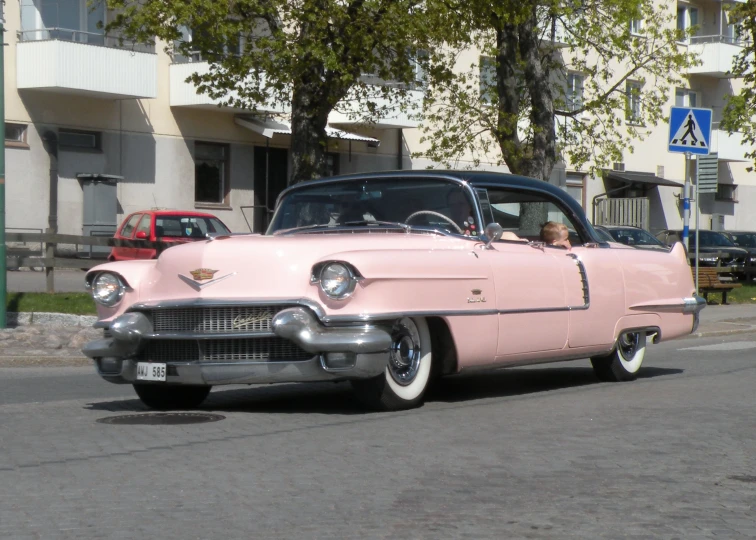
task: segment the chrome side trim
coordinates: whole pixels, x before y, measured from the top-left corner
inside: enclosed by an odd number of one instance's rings
[[[398,319],[404,317],[432,317],[475,316],[521,314],[530,313],[558,312],[569,311],[580,311],[588,309],[588,305],[581,306],[570,306],[535,308],[526,308],[506,310],[497,310],[493,309],[481,310],[463,310],[421,311],[394,312],[378,314],[344,315],[328,316],[321,318],[321,322],[327,325],[354,323],[363,323],[377,321],[386,321]]]
[[[576,310],[581,310],[588,309],[590,305],[590,293],[588,280],[587,273],[586,269],[583,263],[580,259],[576,254],[568,253],[567,256],[573,258],[578,268],[580,275],[583,291],[583,298],[584,302],[583,306],[571,308],[571,309]]]
[[[500,313],[497,309],[488,309],[486,310],[459,310],[437,311],[416,311],[394,312],[376,314],[342,315],[325,316],[320,318],[321,322],[327,325],[346,323],[364,323],[374,321],[385,321],[397,319],[404,317],[420,317],[439,316],[443,317],[452,316],[470,316],[493,315]]]

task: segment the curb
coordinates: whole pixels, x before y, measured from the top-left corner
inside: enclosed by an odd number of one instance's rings
[[[97,320],[97,316],[91,315],[80,315],[66,314],[47,312],[7,312],[6,317],[7,325],[22,326],[36,324],[42,324],[58,326],[84,326],[92,327]]]
[[[45,356],[0,356],[0,368],[25,367],[84,367],[93,365],[92,360],[86,357]]]

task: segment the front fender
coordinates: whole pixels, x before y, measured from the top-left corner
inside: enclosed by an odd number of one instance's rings
[[[120,276],[127,287],[125,294],[119,303],[113,307],[109,307],[96,303],[97,314],[100,320],[109,320],[122,313],[132,304],[138,299],[141,284],[148,274],[155,269],[156,260],[133,260],[129,261],[112,262],[99,265],[89,270],[85,277],[85,282],[89,288],[96,275],[102,272],[111,272]]]

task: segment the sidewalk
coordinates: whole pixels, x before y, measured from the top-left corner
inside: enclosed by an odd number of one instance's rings
[[[43,365],[68,366],[89,366],[92,362],[81,354],[81,348],[87,341],[102,338],[102,331],[92,328],[93,317],[37,313],[32,320],[28,314],[22,314],[19,318],[20,325],[14,328],[0,329],[0,367],[38,366]],[[701,313],[701,322],[696,332],[686,339],[756,332],[756,304],[752,305],[709,305]],[[15,317],[10,316],[9,321],[15,322]]]
[[[691,334],[691,337],[708,337],[750,332],[756,332],[756,304],[734,304],[730,305],[709,305],[704,308],[701,313],[699,326],[695,333]]]

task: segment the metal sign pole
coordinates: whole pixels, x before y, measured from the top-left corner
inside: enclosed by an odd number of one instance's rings
[[[7,306],[7,278],[6,247],[5,240],[6,236],[5,201],[5,131],[4,82],[4,22],[4,1],[0,5],[0,328],[7,328],[6,314]]]
[[[700,236],[699,231],[700,227],[699,222],[700,213],[699,192],[699,179],[697,174],[695,186],[695,204],[696,212],[695,229],[696,233],[695,240],[695,283],[696,293],[699,294],[699,238]],[[689,159],[689,154],[686,154],[686,159]]]
[[[685,152],[685,168],[683,197],[683,225],[682,240],[687,252],[689,253],[689,232],[690,210],[690,199],[691,187],[689,171],[690,152]]]

